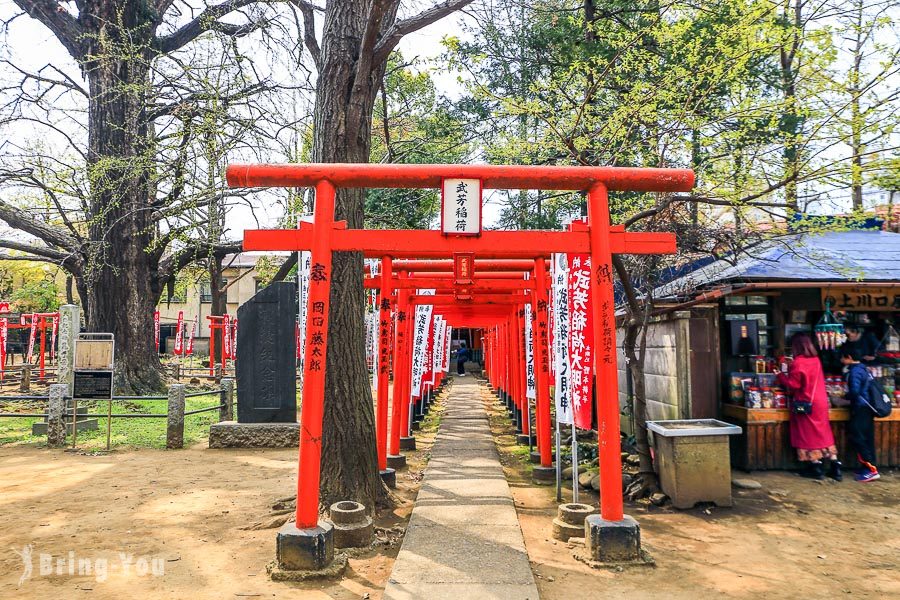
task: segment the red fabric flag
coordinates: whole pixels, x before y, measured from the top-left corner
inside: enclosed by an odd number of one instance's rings
[[[159,352],[160,342],[160,315],[159,311],[154,311],[154,338],[156,351]]]
[[[592,385],[594,373],[594,360],[593,317],[590,292],[591,262],[589,255],[569,255],[568,291],[569,317],[569,360],[571,380],[570,390],[575,426],[584,429],[591,429],[592,405]]]
[[[179,311],[177,319],[175,341],[173,350],[175,355],[181,355],[183,352],[184,328],[184,316],[183,311]]]

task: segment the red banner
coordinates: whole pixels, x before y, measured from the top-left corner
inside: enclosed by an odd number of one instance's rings
[[[159,352],[160,340],[160,315],[159,311],[154,311],[154,339],[156,351]]]
[[[8,321],[5,317],[0,320],[0,380],[2,377],[6,356],[6,343],[8,332]]]
[[[191,324],[191,328],[190,333],[188,337],[187,344],[185,350],[185,354],[189,356],[192,355],[193,351],[194,338],[197,326],[197,322],[193,321]]]
[[[571,396],[575,426],[584,429],[591,429],[592,403],[592,384],[594,373],[593,313],[590,294],[591,262],[589,255],[568,255],[568,264],[569,358],[571,381]]]
[[[176,328],[176,332],[173,351],[175,355],[181,355],[183,352],[183,343],[184,339],[183,335],[184,331],[184,318],[183,311],[179,311],[178,314]]]
[[[52,361],[55,357],[56,339],[57,339],[59,323],[59,316],[52,316],[52,331],[51,335],[50,356]]]
[[[230,316],[226,314],[223,318],[222,334],[224,357],[227,359],[232,358],[232,343],[231,333]]]
[[[428,335],[424,363],[422,381],[424,392],[424,385],[432,382],[434,342],[434,327],[435,317],[433,313],[426,329]]]
[[[36,331],[38,318],[33,313],[30,317],[31,319],[30,328],[29,343],[26,360],[27,364],[31,364],[33,359],[35,342],[37,330]]]
[[[0,302],[0,313],[4,313],[9,312],[9,302]]]
[[[236,360],[237,350],[237,338],[238,320],[236,316],[232,322],[231,335],[232,337],[231,342],[231,346],[232,358]]]

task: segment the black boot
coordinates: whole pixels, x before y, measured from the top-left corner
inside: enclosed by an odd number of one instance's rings
[[[800,472],[802,476],[818,480],[824,480],[825,478],[824,465],[819,461],[811,461],[805,470]]]
[[[835,459],[831,461],[828,476],[838,482],[842,481],[843,477],[842,472],[842,464],[839,460]]]

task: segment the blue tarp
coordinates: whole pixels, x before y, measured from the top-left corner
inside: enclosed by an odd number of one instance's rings
[[[699,268],[656,289],[654,295],[657,299],[690,295],[699,289],[706,289],[717,284],[768,281],[841,281],[900,282],[900,234],[890,232],[853,230],[820,234],[801,234],[767,242],[756,248],[748,251],[735,260],[719,260]]]

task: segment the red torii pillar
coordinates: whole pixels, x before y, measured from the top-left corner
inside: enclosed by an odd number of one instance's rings
[[[534,471],[535,478],[541,481],[555,481],[555,471],[552,467],[550,394],[549,389],[549,356],[547,318],[548,304],[548,294],[546,282],[546,260],[538,257],[535,261],[536,288],[532,303],[536,327],[533,327],[535,369],[537,392],[536,412],[538,419],[538,446],[540,453],[540,468]]]
[[[319,496],[322,430],[324,409],[323,402],[325,388],[330,286],[332,271],[331,235],[334,224],[335,187],[328,180],[321,180],[316,184],[314,215],[317,233],[312,244],[308,303],[307,340],[311,340],[304,350],[304,373],[299,452],[299,470],[295,525],[297,529],[313,529],[319,526]]]
[[[397,468],[405,464],[405,458],[400,454],[402,438],[409,438],[408,423],[408,406],[410,370],[410,357],[408,351],[409,337],[410,310],[411,306],[409,302],[410,290],[399,288],[397,298],[396,331],[394,343],[394,384],[392,396],[392,413],[390,437],[390,454],[389,461]]]
[[[391,288],[392,270],[392,261],[390,257],[383,257],[381,264],[382,283],[380,289],[379,307],[378,384],[376,402],[376,438],[379,470],[390,487],[396,487],[395,474],[393,470],[388,470],[387,458],[388,432],[388,398],[389,376],[391,368],[391,312],[392,304],[391,300],[393,293]]]

